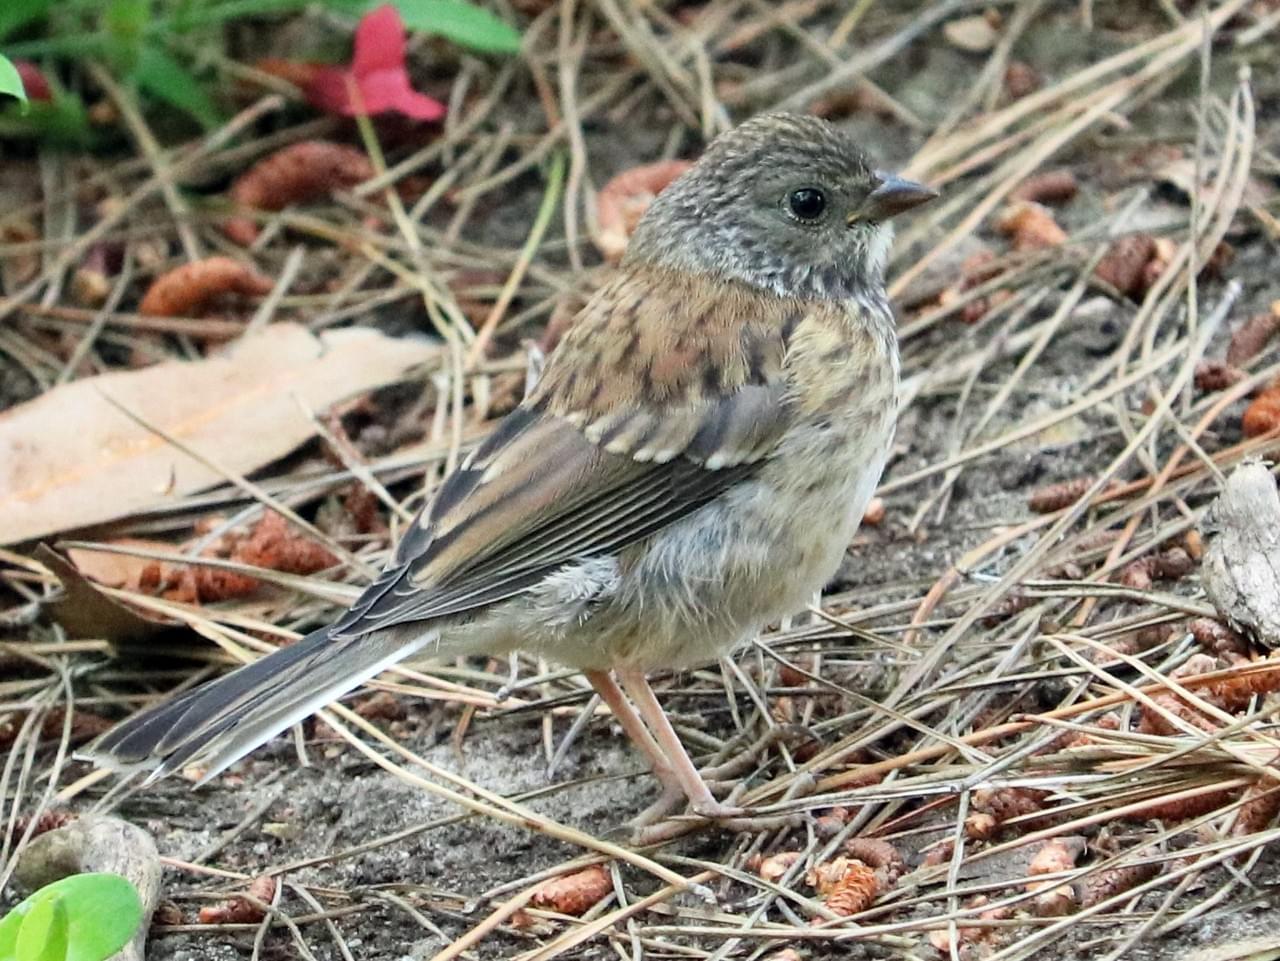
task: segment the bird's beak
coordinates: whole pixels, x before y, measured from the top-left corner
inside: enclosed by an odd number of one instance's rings
[[[920,183],[893,175],[877,172],[878,186],[870,192],[863,204],[848,219],[849,225],[861,221],[884,221],[939,196],[936,191]]]

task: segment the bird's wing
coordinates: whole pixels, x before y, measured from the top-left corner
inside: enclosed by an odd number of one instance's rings
[[[698,295],[680,278],[627,275],[606,287],[590,302],[553,356],[537,389],[444,483],[399,545],[394,561],[331,630],[337,636],[360,635],[396,624],[459,614],[517,595],[571,560],[613,553],[682,518],[752,473],[775,446],[793,418],[784,375],[787,334],[804,317],[804,305],[727,286]]]

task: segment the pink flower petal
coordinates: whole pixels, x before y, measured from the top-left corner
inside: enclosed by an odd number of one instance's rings
[[[393,70],[404,72],[406,36],[404,25],[398,12],[393,5],[386,4],[362,17],[355,34],[352,70],[358,80],[375,72]]]
[[[404,64],[405,48],[405,32],[402,20],[393,5],[384,5],[366,15],[357,27],[354,45],[353,62],[351,68],[325,67],[317,69],[304,90],[308,101],[318,109],[343,116],[353,116],[363,113],[373,116],[390,112],[397,112],[421,121],[434,121],[442,118],[447,110],[440,102],[413,89]]]
[[[371,115],[394,111],[422,121],[432,121],[441,119],[445,113],[444,105],[430,97],[413,90],[404,70],[394,71],[387,70],[364,75],[360,81],[360,91],[366,111]]]

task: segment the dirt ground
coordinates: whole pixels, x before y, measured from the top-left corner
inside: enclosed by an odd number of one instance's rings
[[[387,773],[313,724],[304,768],[291,738],[278,739],[196,792],[179,777],[128,793],[114,812],[150,830],[164,856],[250,877],[291,864],[284,879],[322,894],[334,924],[303,923],[306,949],[319,961],[428,961],[494,910],[494,890],[583,853],[538,831],[472,815]],[[912,391],[886,478],[886,520],[859,533],[823,606],[840,613],[911,601],[870,626],[899,638],[917,601],[951,566],[998,531],[1027,520],[1027,495],[1054,482],[1097,474],[1130,442],[1106,403],[986,454],[958,471],[944,500],[913,516],[940,489],[941,473],[895,489],[892,484],[963,449],[977,414],[1015,372],[1022,354],[1001,346],[1012,330],[999,323],[962,324],[954,318],[916,332],[904,342],[904,374]],[[457,704],[404,697],[405,717],[394,722],[396,740],[429,761],[501,796],[525,796],[534,812],[597,837],[608,837],[657,795],[643,762],[606,717],[596,717],[576,736],[550,775],[548,758],[587,699],[585,691],[556,679],[533,688],[532,707],[476,711],[460,744],[452,742],[463,709]],[[1189,204],[1176,190],[1156,184],[1134,156],[1166,144],[1195,149],[1199,87],[1194,55],[1145,100],[1067,143],[1045,166],[1073,171],[1080,194],[1054,211],[1067,235],[1105,243],[1096,226],[1141,191],[1128,230],[1185,231]],[[979,78],[988,58],[958,49],[935,28],[872,71],[871,78],[920,124],[864,108],[840,117],[886,168],[903,168]],[[1095,287],[1086,293],[977,438],[997,438],[1071,404],[1121,344],[1140,307]],[[1044,3],[1011,52],[1052,83],[1169,28],[1167,6],[1194,17],[1187,4],[1096,3],[1092,30],[1081,29],[1081,3]],[[280,925],[261,936],[256,923],[212,931],[190,923],[195,910],[237,883],[172,867],[165,875],[164,898],[179,906],[187,924],[152,929],[148,961],[229,961],[307,957],[296,936]],[[1199,958],[1202,949],[1279,934],[1280,859],[1266,847],[1230,896],[1171,934],[1142,941],[1124,956],[1136,959]],[[627,106],[593,116],[583,128],[590,180],[599,185],[620,170],[667,155],[694,156],[702,144],[697,133],[679,124],[661,93],[650,88]],[[1204,315],[1234,280],[1243,288],[1205,356],[1220,357],[1238,323],[1280,299],[1277,240],[1241,211],[1228,237],[1235,259],[1198,291]],[[1274,34],[1240,51],[1225,39],[1212,47],[1209,95],[1229,102],[1243,65],[1252,65],[1257,177],[1274,188],[1280,137],[1280,89]],[[563,956],[586,959],[660,957],[781,958],[782,942],[645,932],[671,921],[670,914],[626,922]],[[689,730],[727,740],[755,708],[749,691],[735,684],[732,710],[715,667],[690,676],[659,679],[664,701]],[[544,181],[533,171],[478,202],[463,236],[470,243],[517,249],[539,204]],[[825,643],[860,693],[877,701],[889,694],[910,665],[900,651],[853,633]],[[1136,900],[1127,918],[1086,919],[1029,957],[1103,958],[1168,896],[1167,886]],[[961,261],[981,244],[1007,249],[989,217],[899,295],[904,328],[930,308],[912,303],[931,285],[954,277]],[[692,875],[692,863],[736,864],[752,840],[707,828],[660,849],[666,864]],[[793,945],[801,957],[942,957],[917,930],[903,943],[816,940]],[[806,62],[782,94],[822,74],[792,31],[777,30],[736,57],[748,67]],[[710,907],[687,893],[664,902],[685,921],[719,910],[747,919],[758,903],[756,890],[728,881],[713,884],[719,903]],[[531,135],[542,130],[534,87],[524,74],[485,125]],[[503,926],[463,958],[533,957],[546,933]],[[995,583],[1037,540],[1028,534],[966,572],[961,584],[974,589]],[[887,37],[929,4],[876,4],[864,25],[869,39]],[[35,395],[37,385],[0,349],[0,398],[11,405]],[[428,328],[420,309],[395,304],[361,320],[397,333]],[[1201,439],[1209,451],[1240,442],[1241,399]],[[853,4],[818,4],[797,30],[824,37]],[[541,270],[568,277],[559,213],[538,262]],[[1062,303],[1071,280],[1057,273],[1025,322],[1045,319]],[[1010,632],[975,626],[959,650],[995,645],[994,658],[1016,643]],[[1227,871],[1217,868],[1177,895],[1175,908],[1197,903],[1219,888]],[[1055,706],[1067,680],[1050,678],[1031,684],[1026,710]],[[899,249],[897,276],[944,237],[939,227]],[[655,890],[656,880],[627,865],[617,870],[634,898]],[[984,881],[1022,878],[1026,860],[988,867]],[[315,910],[290,889],[280,904],[295,919]],[[1156,459],[1169,456],[1180,437],[1165,431],[1149,449]],[[973,382],[947,371],[972,356],[982,358]],[[1194,577],[1161,589],[1204,601]],[[787,849],[806,829],[768,836],[769,850]],[[502,339],[511,348],[546,321],[544,315]],[[1147,394],[1134,389],[1120,396],[1128,411],[1138,411]],[[65,786],[90,769],[72,761],[59,776]],[[24,174],[15,167],[4,174],[6,191],[20,190]],[[930,629],[940,635],[960,612],[950,607]],[[579,96],[589,96],[602,74],[585,72]],[[1196,509],[1207,502],[1211,484],[1188,495]],[[499,675],[505,669],[479,660],[469,670]],[[480,96],[496,71],[476,71]],[[91,791],[72,804],[83,811],[95,801]],[[876,748],[875,759],[895,750],[892,738]],[[1006,19],[1023,5],[995,4]],[[1109,611],[1116,618],[1139,610],[1137,604]],[[1253,369],[1276,362],[1273,348]],[[760,105],[734,108],[736,120]],[[803,616],[787,630],[818,622]]]

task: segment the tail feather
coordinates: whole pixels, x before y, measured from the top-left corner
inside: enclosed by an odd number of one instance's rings
[[[225,676],[136,715],[106,733],[85,752],[92,759],[109,766],[154,768],[150,781],[197,761],[207,765],[202,783],[281,732],[433,640],[436,632],[429,629],[413,635],[400,631],[381,631],[366,635],[334,637],[326,627]]]

